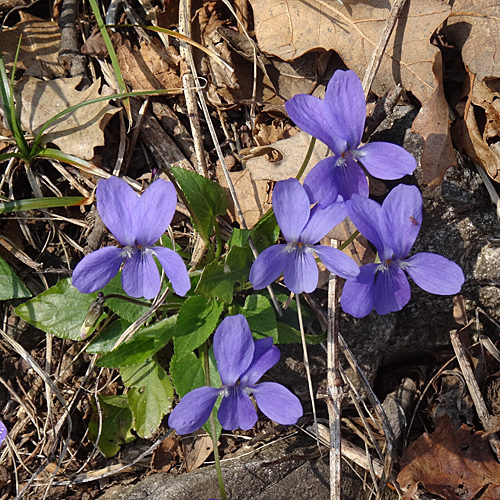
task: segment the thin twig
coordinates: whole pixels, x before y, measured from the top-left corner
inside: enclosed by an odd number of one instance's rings
[[[307,345],[305,340],[305,336],[303,322],[300,300],[300,294],[296,294],[297,310],[302,343],[304,361],[304,365],[306,370],[306,375],[308,384],[309,394],[311,402],[314,422],[317,437],[319,435],[317,417],[314,394],[313,390],[310,370],[310,366],[308,356]],[[317,438],[318,447],[319,449],[319,441]]]
[[[191,45],[181,41],[180,44],[180,53],[186,62],[188,67],[182,76],[182,81],[186,103],[197,160],[196,168],[199,174],[207,177],[208,173],[204,150],[195,91],[195,82],[193,70],[194,64],[192,53]],[[181,0],[179,7],[179,32],[187,37],[191,37],[191,0]],[[196,79],[196,88],[199,82]]]
[[[402,9],[406,2],[406,0],[396,0],[392,7],[389,15],[378,43],[372,54],[372,57],[367,67],[363,81],[363,87],[365,94],[365,98],[368,96],[376,74],[380,66],[384,52],[392,32],[395,26],[397,19],[400,14]]]
[[[330,496],[331,500],[340,500],[341,496],[341,408],[343,396],[343,383],[339,368],[339,348],[338,343],[339,321],[339,310],[338,303],[340,292],[340,285],[338,277],[331,272],[329,276],[328,299],[328,325],[327,348],[327,395],[326,402],[329,416],[330,434]],[[332,239],[330,245],[334,248],[338,247],[337,241]]]
[[[461,341],[457,330],[450,331],[450,337],[452,345],[470,394],[473,401],[479,418],[485,430],[489,432],[494,426],[491,418],[474,375],[468,356]],[[489,443],[498,460],[500,460],[500,441],[496,433],[488,434]]]

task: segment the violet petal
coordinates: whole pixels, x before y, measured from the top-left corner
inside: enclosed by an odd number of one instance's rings
[[[296,423],[299,418],[303,415],[303,410],[299,399],[285,387],[280,384],[272,382],[264,382],[251,389],[259,408],[268,418],[282,425],[292,425]]]
[[[102,180],[98,183],[96,192],[97,204],[97,210],[103,222],[109,230],[121,245],[126,246],[134,245],[136,236],[134,222],[136,211],[136,207],[139,201],[139,197],[129,185],[123,180],[112,175],[110,178]]]
[[[459,293],[464,282],[464,277],[462,269],[455,263],[440,255],[429,253],[419,253],[402,262],[402,267],[419,287],[428,292],[439,295],[453,295]]]
[[[289,290],[297,294],[302,292],[311,293],[316,289],[318,281],[318,269],[311,248],[301,247],[297,247],[289,252],[283,273],[285,284]]]
[[[329,157],[320,161],[313,167],[304,180],[304,187],[309,198],[310,204],[318,203],[322,206],[326,206],[336,201],[338,196],[338,189],[336,183],[336,176],[334,175],[335,165],[337,157]]]
[[[85,256],[77,265],[72,276],[72,284],[82,293],[92,293],[102,288],[117,274],[124,259],[123,250],[114,246],[110,246],[95,251]]]
[[[148,187],[140,197],[136,207],[136,211],[134,215],[136,243],[140,245],[153,245],[167,229],[172,219],[175,212],[177,199],[176,192],[173,184],[162,179],[157,179]]]
[[[393,262],[387,269],[378,271],[375,282],[375,309],[378,314],[383,315],[392,312],[401,310],[409,301],[411,296],[410,286],[407,278],[405,274],[399,266],[399,263]]]
[[[174,428],[179,435],[190,434],[203,426],[210,416],[212,410],[221,391],[218,389],[210,387],[200,387],[186,394],[176,406],[171,413],[168,419],[168,423],[169,427]]]
[[[325,207],[318,205],[314,206],[311,210],[309,220],[301,234],[300,241],[306,244],[315,244],[321,239],[334,227],[344,220],[347,215],[346,212],[344,203],[342,201],[331,204]]]
[[[373,310],[375,302],[375,275],[379,264],[368,264],[360,267],[360,273],[356,279],[352,280],[347,280],[344,286],[341,297],[340,302],[343,311],[354,317],[359,318],[365,317]]]
[[[246,319],[242,314],[232,316],[228,316],[221,322],[214,335],[213,349],[222,383],[225,386],[234,386],[240,377],[247,369],[250,365],[253,358],[254,348],[254,342]]]
[[[325,105],[324,101],[316,97],[304,94],[297,94],[284,104],[288,114],[298,127],[324,143],[336,154],[341,154],[347,146],[345,141],[333,134],[331,118],[325,114]]]
[[[273,194],[273,209],[279,226],[287,242],[294,242],[298,241],[301,233],[308,221],[310,213],[310,206],[309,199],[305,190],[298,180],[291,178],[278,182],[275,186]]]
[[[393,251],[396,258],[401,259],[405,257],[411,249],[418,235],[422,222],[422,196],[417,186],[401,185],[397,185],[387,196],[383,203],[379,221],[380,233],[382,238]]]
[[[346,71],[341,70],[337,70],[328,83],[325,95],[325,115],[330,119],[330,126],[335,134],[339,136],[347,142],[349,146],[344,150],[357,148],[361,142],[366,119],[366,106],[364,92],[361,82],[356,73],[350,70]]]
[[[241,387],[250,387],[257,383],[260,378],[273,366],[278,362],[281,354],[278,348],[273,345],[273,339],[269,337],[268,338],[260,339],[254,342],[255,349],[253,359],[249,367],[240,378],[240,383]]]
[[[0,423],[0,446],[6,438],[7,436],[7,429],[3,422],[1,420]]]
[[[353,259],[341,251],[337,249],[323,245],[317,245],[313,249],[330,272],[347,279],[355,279],[359,274],[359,268]]]
[[[393,252],[391,248],[387,246],[380,233],[379,225],[382,211],[382,207],[375,201],[359,195],[355,195],[345,203],[347,214],[356,227],[376,248],[382,261],[392,257]]]
[[[152,248],[152,250],[164,269],[166,274],[172,285],[172,287],[176,294],[180,296],[184,296],[188,292],[191,287],[189,276],[184,262],[180,256],[174,251],[165,247],[157,246]]]
[[[388,180],[399,179],[406,175],[411,175],[417,166],[415,158],[401,146],[395,144],[384,142],[372,142],[361,147],[356,151],[352,151],[353,156],[360,161],[369,173],[376,178]]]
[[[345,201],[351,198],[353,194],[358,194],[367,198],[369,194],[368,182],[365,174],[359,165],[350,155],[346,155],[342,160],[337,159],[337,165],[333,170],[332,175],[332,179],[336,186],[339,194]]]
[[[228,387],[229,395],[223,398],[218,411],[218,420],[223,428],[229,430],[234,430],[238,428],[245,430],[251,429],[257,421],[257,414],[249,395],[238,386],[236,387]]]
[[[125,262],[122,272],[122,285],[125,292],[132,297],[138,298],[143,297],[148,300],[154,298],[158,293],[160,289],[160,275],[151,249],[142,250],[134,247],[130,256]]]
[[[278,245],[272,245],[259,254],[257,258],[253,263],[250,270],[249,280],[256,291],[266,287],[276,280],[282,274],[287,258],[288,258],[287,245],[280,244]]]

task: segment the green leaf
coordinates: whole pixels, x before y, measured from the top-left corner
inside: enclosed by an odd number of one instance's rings
[[[229,303],[233,300],[234,281],[225,273],[223,265],[215,261],[213,261],[204,268],[199,282],[195,292],[200,295],[209,298],[219,299],[225,302]]]
[[[27,289],[23,283],[7,263],[0,257],[0,300],[7,300],[15,298],[26,298],[31,297],[31,293]]]
[[[293,343],[301,343],[301,335],[299,331],[292,327],[287,324],[277,321],[278,337],[276,343],[282,344]],[[307,344],[318,344],[326,340],[326,333],[318,335],[305,335],[305,339]]]
[[[225,260],[225,264],[220,264],[215,261],[206,266],[202,273],[200,280],[195,292],[208,298],[217,298],[231,304],[233,297],[234,285],[238,282],[243,285],[247,280],[252,259],[249,249],[235,246],[228,253]]]
[[[157,429],[165,415],[171,410],[173,397],[173,389],[172,384],[166,372],[155,359],[151,358],[142,364],[120,368],[123,382],[127,387],[134,387],[128,393],[128,403],[134,417],[134,426],[139,436],[145,438],[151,436]]]
[[[132,323],[146,313],[149,306],[143,306],[138,304],[134,304],[125,300],[113,298],[106,300],[106,305],[119,316]],[[103,295],[115,294],[126,295],[121,284],[121,271],[102,289]],[[146,303],[149,302],[145,300]]]
[[[133,417],[128,405],[127,395],[111,396],[104,396],[98,395],[102,418],[102,427],[98,442],[96,444],[99,428],[99,414],[94,401],[93,404],[93,413],[89,425],[89,439],[94,442],[102,454],[106,457],[111,457],[115,455],[119,452],[122,445],[135,440],[135,436],[131,433]]]
[[[223,308],[222,302],[198,296],[194,296],[187,299],[180,310],[174,336],[174,344],[176,357],[179,359],[191,352],[205,342],[213,331],[214,331]]]
[[[154,323],[150,326],[142,327],[138,331],[130,341],[121,345],[113,350],[114,345],[121,335],[131,324],[125,320],[120,319],[109,325],[88,347],[86,352],[91,353],[108,353],[98,360],[98,366],[118,367],[141,363],[161,349],[170,341],[173,336],[177,319],[176,315]]]
[[[280,230],[273,212],[272,214],[266,216],[258,222],[256,226],[253,228],[251,236],[258,252],[260,253],[271,245],[275,244],[279,236]]]
[[[81,340],[81,328],[89,307],[96,298],[98,293],[88,294],[80,293],[71,283],[71,279],[67,278],[62,280],[48,290],[42,293],[36,297],[20,305],[15,310],[16,314],[32,325],[46,332],[50,333],[59,337],[74,340]]]
[[[142,337],[144,338],[133,339],[126,343],[122,344],[112,351],[105,354],[96,361],[96,365],[102,367],[115,368],[140,364],[146,359],[153,355],[155,351],[154,346],[154,341],[152,338]]]
[[[230,250],[234,246],[245,247],[243,246],[248,246],[248,239],[252,233],[252,230],[246,229],[242,229],[234,228],[230,238],[227,243]]]
[[[238,282],[242,285],[248,280],[249,272],[254,259],[251,251],[249,247],[242,248],[238,246],[233,246],[226,255],[225,262],[226,266],[225,267],[226,273],[231,276],[235,283]]]
[[[86,352],[90,354],[102,354],[110,352],[121,335],[130,325],[131,323],[121,318],[111,323],[95,337],[87,347]]]
[[[212,234],[217,215],[225,215],[227,208],[227,197],[225,191],[219,184],[193,172],[174,166],[171,170],[193,210],[200,222],[203,231],[208,235]]]
[[[246,317],[254,338],[257,339],[268,337],[272,337],[277,344],[279,340],[274,309],[268,299],[261,295],[255,294],[247,296],[244,307],[238,307],[238,311]]]

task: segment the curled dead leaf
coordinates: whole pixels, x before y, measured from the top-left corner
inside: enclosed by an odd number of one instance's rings
[[[481,500],[492,500],[500,498],[500,465],[495,461],[487,440],[482,438],[483,432],[474,432],[464,424],[458,430],[452,425],[448,416],[438,419],[435,431],[431,434],[425,433],[405,450],[401,461],[402,469],[397,478],[399,485],[410,488],[402,499],[410,500],[410,493],[418,483],[422,483],[428,491],[448,499],[453,498],[459,498],[463,500],[472,500],[482,490]]]

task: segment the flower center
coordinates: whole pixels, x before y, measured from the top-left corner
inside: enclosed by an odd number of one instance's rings
[[[286,250],[289,254],[290,253],[297,251],[304,253],[312,252],[313,250],[313,246],[302,242],[292,242],[287,244]]]
[[[344,155],[346,154],[344,153],[342,153],[342,154],[337,160],[335,164],[335,167],[343,167],[347,166],[347,161]]]

